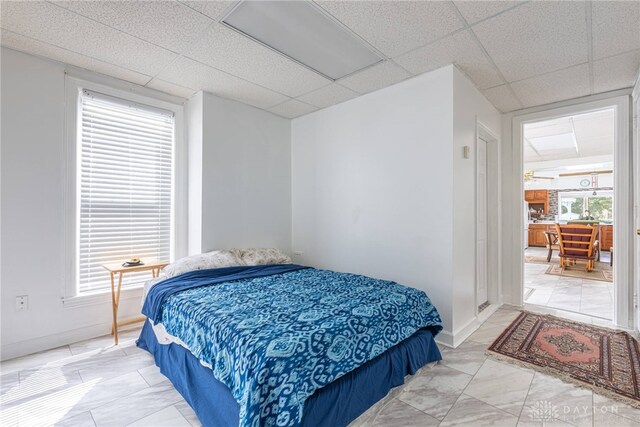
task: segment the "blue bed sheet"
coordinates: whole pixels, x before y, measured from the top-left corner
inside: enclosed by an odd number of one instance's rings
[[[272,425],[285,426],[301,426],[306,400],[317,391],[383,353],[423,328],[430,328],[436,334],[442,327],[438,313],[424,292],[392,282],[356,275],[291,265],[240,267],[187,273],[160,283],[150,290],[142,312],[150,318],[161,322],[169,334],[179,338],[197,359],[210,367],[214,377],[228,387],[239,406],[240,426]]]

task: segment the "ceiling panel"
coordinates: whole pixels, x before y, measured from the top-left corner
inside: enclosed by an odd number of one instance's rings
[[[367,93],[399,82],[411,76],[408,72],[391,61],[384,62],[342,79],[337,82],[342,85],[361,94]]]
[[[430,44],[395,58],[394,61],[407,70],[414,74],[421,74],[454,63],[470,77],[479,88],[493,87],[504,82],[486,56],[471,35],[468,30],[463,30]]]
[[[589,68],[587,64],[583,64],[562,70],[513,83],[511,85],[516,95],[525,107],[537,106],[562,100],[575,98],[588,95],[590,94],[589,76]]]
[[[168,82],[187,87],[191,87],[210,92],[221,97],[237,100],[261,108],[267,108],[285,102],[288,98],[285,96],[241,79],[187,58],[181,57],[164,69],[157,77]]]
[[[515,6],[523,4],[521,1],[479,1],[454,1],[454,3],[465,19],[469,24],[473,24],[481,20],[488,18]]]
[[[473,26],[473,30],[506,79],[511,82],[578,64],[588,62],[588,45],[585,2],[568,2],[531,2],[507,11],[495,17]]]
[[[337,19],[389,57],[393,57],[426,44],[463,27],[454,7],[451,2],[430,1],[369,1],[363,2],[319,1],[318,4]]]
[[[351,90],[338,84],[334,83],[299,97],[297,99],[311,105],[315,106],[319,108],[323,108],[340,103],[358,96],[358,93]]]
[[[211,66],[291,97],[295,97],[327,85],[332,81],[327,79],[272,50],[220,24],[214,24],[184,55],[188,57]]]
[[[13,33],[6,30],[0,30],[0,38],[2,41],[2,45],[13,49],[44,57],[113,77],[140,85],[145,85],[152,77],[110,64],[73,52]]]
[[[640,1],[635,0],[633,1],[596,1],[592,2],[592,27],[593,49],[594,59],[598,59],[635,49],[640,49]]]
[[[147,75],[154,75],[164,66],[176,57],[175,53],[116,30],[112,28],[52,4],[43,2],[1,2],[0,26],[4,29],[103,61]]]
[[[603,92],[623,88],[633,87],[637,75],[640,68],[640,49],[594,62],[593,67],[594,93]]]
[[[507,85],[502,85],[484,90],[482,92],[487,99],[500,111],[505,112],[517,110],[522,108],[522,105],[509,89]]]
[[[180,2],[197,11],[216,21],[219,21],[233,5],[237,3],[235,0],[231,1],[218,0],[212,1],[213,0],[193,1],[186,1],[180,0]]]
[[[294,118],[317,110],[317,107],[312,106],[297,100],[292,99],[267,110],[283,117],[290,118]]]
[[[180,3],[173,1],[138,1],[129,0],[125,1],[63,1],[54,3],[67,9],[100,22],[117,29],[173,51],[180,53],[204,31],[213,21],[200,13]]]
[[[542,161],[543,159],[542,157],[537,154],[526,140],[525,139],[525,143],[523,146],[523,159],[525,163],[532,162]]]
[[[188,98],[198,91],[188,88],[169,82],[155,78],[145,85],[150,88],[184,98]]]

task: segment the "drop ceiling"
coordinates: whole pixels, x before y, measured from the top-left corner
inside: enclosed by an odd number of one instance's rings
[[[613,109],[599,111],[565,117],[528,124],[524,126],[523,158],[526,170],[546,171],[568,168],[573,169],[582,165],[593,170],[610,168],[613,161],[615,126],[615,114]]]
[[[187,98],[200,89],[243,102],[288,118],[297,117],[387,86],[449,64],[456,64],[498,109],[505,112],[632,86],[640,68],[640,2],[595,2],[436,1],[316,1],[317,7],[362,40],[383,57],[383,62],[336,81],[331,80],[219,23],[237,2],[223,1],[1,1],[0,43],[9,48],[45,57]]]

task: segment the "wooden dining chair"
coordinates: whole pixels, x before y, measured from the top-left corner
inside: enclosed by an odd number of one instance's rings
[[[558,237],[556,233],[548,232],[550,231],[545,231],[544,234],[546,243],[546,247],[548,250],[547,258],[547,262],[550,262],[552,255],[554,249],[559,251],[559,248]]]
[[[565,225],[555,224],[560,250],[561,267],[564,270],[568,262],[584,261],[586,264],[586,269],[588,273],[593,270],[598,251],[598,245],[596,238],[597,227],[588,225],[570,224]]]

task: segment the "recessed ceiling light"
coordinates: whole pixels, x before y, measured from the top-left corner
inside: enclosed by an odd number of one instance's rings
[[[545,136],[530,138],[527,139],[537,152],[551,151],[564,150],[572,148],[577,151],[577,146],[574,133],[572,132],[567,133]]]
[[[368,67],[382,61],[382,57],[363,41],[329,16],[310,1],[242,1],[222,20],[223,24],[247,36],[330,79],[336,80]]]

